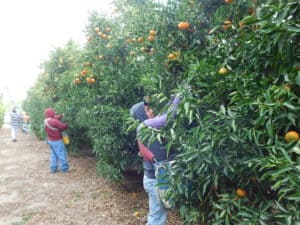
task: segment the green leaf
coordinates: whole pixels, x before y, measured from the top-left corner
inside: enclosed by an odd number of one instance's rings
[[[296,78],[296,83],[299,87],[300,85],[300,74],[298,74]]]

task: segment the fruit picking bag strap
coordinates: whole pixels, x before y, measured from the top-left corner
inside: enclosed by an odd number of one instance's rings
[[[60,130],[52,126],[48,123],[48,120],[51,118],[48,118],[44,120],[44,125],[46,126],[50,129],[55,131],[59,131]]]
[[[139,150],[142,156],[146,161],[155,162],[156,162],[154,155],[147,147],[138,140],[138,144]]]

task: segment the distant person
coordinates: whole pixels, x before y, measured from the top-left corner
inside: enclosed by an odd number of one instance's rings
[[[23,112],[22,115],[23,113],[23,119],[22,128],[22,132],[25,133],[25,134],[29,132],[30,124],[30,119],[31,119],[29,115],[28,116],[27,112]]]
[[[64,172],[68,172],[69,168],[66,149],[62,139],[62,131],[68,128],[68,124],[61,121],[62,115],[60,114],[56,114],[54,110],[51,108],[47,108],[44,113],[45,117],[44,124],[45,131],[47,135],[47,143],[49,144],[51,152],[50,153],[50,169],[51,173],[56,173],[58,169],[58,164],[60,161],[61,171]]]
[[[22,118],[20,114],[18,113],[17,112],[15,108],[13,108],[11,113],[10,114],[10,119],[11,131],[12,141],[15,142],[17,141],[18,130],[21,124],[22,120]]]

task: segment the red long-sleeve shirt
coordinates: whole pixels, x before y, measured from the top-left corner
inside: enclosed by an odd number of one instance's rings
[[[47,120],[48,127],[45,122],[45,126],[44,124],[46,135],[47,133],[48,140],[53,141],[61,140],[62,138],[62,131],[68,128],[68,124],[66,123],[61,122],[59,119],[61,119],[62,116],[56,115],[54,110],[51,108],[49,108],[45,110],[45,120]]]

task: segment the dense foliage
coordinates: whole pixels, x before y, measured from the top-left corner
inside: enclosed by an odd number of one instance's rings
[[[164,104],[172,93],[180,93],[182,97],[177,118],[162,131],[152,131],[152,135],[163,137],[169,141],[168,148],[179,152],[171,174],[173,180],[169,196],[174,202],[186,224],[300,224],[300,193],[298,189],[300,182],[300,143],[299,139],[300,127],[299,114],[300,110],[299,37],[299,2],[292,0],[271,0],[263,1],[241,0],[179,1],[171,0],[165,5],[146,0],[140,1],[125,0],[115,1],[116,11],[110,18],[102,16],[95,12],[91,14],[86,29],[87,43],[81,48],[71,43],[52,52],[48,61],[42,64],[42,72],[36,84],[29,92],[23,108],[30,113],[36,134],[42,137],[43,110],[50,105],[65,115],[64,120],[69,123],[73,150],[88,145],[92,147],[98,161],[97,171],[103,176],[116,180],[120,179],[125,168],[132,165],[140,165],[134,136],[136,124],[129,119],[128,111],[131,105],[142,100],[144,95],[150,95],[155,109]]]

